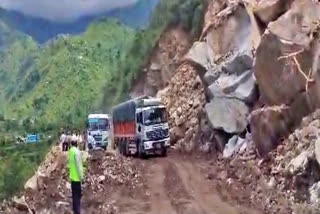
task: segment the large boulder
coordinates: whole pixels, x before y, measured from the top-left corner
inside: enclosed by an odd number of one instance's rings
[[[228,133],[240,133],[244,131],[248,125],[247,118],[249,111],[249,109],[245,103],[238,99],[229,98],[222,95],[220,96],[214,96],[210,103],[208,103],[205,107],[206,112],[209,120],[211,124],[214,129],[222,130]]]
[[[208,71],[210,71],[211,70],[214,63],[214,53],[210,47],[206,42],[196,42],[192,45],[194,46],[191,48],[185,58],[191,61],[200,65]]]
[[[245,140],[235,135],[228,141],[228,142],[225,147],[223,153],[223,157],[225,158],[229,158],[234,154],[238,153],[240,149],[243,145],[245,142]]]
[[[244,52],[242,53],[238,53],[230,58],[229,60],[228,58],[222,67],[222,71],[226,72],[224,73],[240,75],[247,70],[251,69],[253,66],[253,59],[251,54],[249,53]]]
[[[241,5],[239,5],[232,14],[223,18],[219,25],[211,29],[207,34],[207,41],[209,45],[215,54],[216,58],[220,56],[224,56],[232,52],[241,52],[250,51],[252,46],[252,38],[251,36],[253,32],[252,22],[250,17],[245,7]]]
[[[251,123],[251,127],[253,131],[253,139],[258,146],[261,153],[266,153],[276,146],[280,137],[286,136],[291,129],[299,124],[303,117],[313,112],[316,108],[320,107],[320,81],[319,77],[320,67],[320,41],[316,35],[319,33],[320,8],[320,4],[315,1],[309,0],[304,1],[293,1],[291,9],[274,22],[270,23],[261,40],[261,42],[256,52],[256,57],[253,70],[258,84],[262,102],[272,107],[265,109],[259,109],[252,114]],[[285,105],[284,109],[282,105]]]
[[[270,22],[275,20],[281,15],[288,10],[292,1],[293,0],[284,0],[286,1],[280,0],[260,0],[255,6],[254,4],[253,11],[257,18],[258,17],[260,21],[264,23],[266,25]]]
[[[268,29],[263,36],[256,53],[256,59],[254,67],[255,75],[259,86],[260,92],[266,102],[271,105],[280,104],[288,104],[292,102],[298,94],[305,90],[306,86],[306,78],[300,73],[300,69],[307,76],[310,69],[315,73],[319,70],[319,46],[312,44],[316,42],[310,34],[314,33],[316,24],[320,18],[320,4],[310,0],[304,1],[295,1],[291,9],[276,21],[270,24]],[[303,51],[296,55],[297,63],[295,62],[293,57],[279,58],[299,51]]]
[[[265,155],[277,146],[279,137],[286,135],[290,133],[290,129],[292,126],[291,121],[291,117],[289,107],[285,106],[274,106],[260,109],[258,109],[252,112],[250,116],[250,125],[252,133],[252,137],[257,147],[260,154]]]
[[[236,75],[222,75],[217,81],[217,83],[220,87],[223,93],[228,97],[233,98],[237,98],[249,104],[254,103],[252,102],[256,101],[257,96],[256,83],[252,70],[249,70],[238,76]]]

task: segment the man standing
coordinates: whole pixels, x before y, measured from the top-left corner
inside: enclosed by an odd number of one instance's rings
[[[81,187],[81,183],[83,179],[83,165],[80,151],[77,147],[77,141],[72,141],[71,143],[71,147],[69,153],[69,175],[71,183],[72,194],[73,204],[73,208],[74,214],[80,214],[81,201],[82,193]]]
[[[89,131],[88,137],[87,141],[88,139],[88,149],[90,150],[94,150],[96,145],[95,139],[94,138],[90,132]]]
[[[65,133],[63,132],[61,136],[60,137],[60,145],[62,145],[62,151],[67,151],[67,137]]]

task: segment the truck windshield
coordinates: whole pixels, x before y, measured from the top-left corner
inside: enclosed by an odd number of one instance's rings
[[[97,119],[93,118],[95,119],[89,119],[88,123],[88,127],[89,131],[95,131],[100,130],[105,131],[109,129],[109,123],[108,119]]]
[[[153,108],[155,109],[150,109],[143,111],[144,124],[147,125],[151,125],[156,124],[163,123],[167,122],[167,116],[165,108]]]

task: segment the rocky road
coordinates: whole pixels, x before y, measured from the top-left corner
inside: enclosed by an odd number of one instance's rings
[[[126,158],[115,153],[101,152],[88,155],[86,178],[83,185],[83,194],[82,207],[83,213],[90,214],[209,214],[257,214],[262,213],[248,208],[236,201],[228,200],[233,197],[226,191],[222,198],[221,188],[217,189],[217,181],[208,178],[209,162],[202,159],[198,159],[192,156],[184,156],[177,152],[171,151],[167,157],[153,157],[143,160],[136,158]],[[15,199],[6,206],[2,207],[1,211],[6,214],[34,213],[39,214],[71,213],[71,192],[66,165],[66,154],[62,154],[58,148],[54,148],[36,174],[30,181],[35,181],[34,185],[30,185],[25,191],[22,197]],[[229,194],[227,198],[225,194]]]
[[[118,208],[118,212],[122,214],[246,214],[258,214],[259,212],[243,207],[232,205],[220,198],[212,182],[205,177],[205,166],[194,160],[186,159],[178,155],[172,154],[165,158],[152,157],[146,160],[133,159],[133,162],[142,170],[145,177],[144,190],[138,189],[132,192],[128,192],[120,189],[112,193],[108,199],[114,206]]]

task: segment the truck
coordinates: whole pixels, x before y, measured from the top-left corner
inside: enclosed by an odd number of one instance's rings
[[[143,158],[150,154],[159,153],[163,156],[167,156],[167,150],[170,145],[169,128],[166,108],[162,102],[158,99],[146,96],[138,98],[136,98],[120,104],[112,109],[114,143],[116,148],[118,148],[120,154],[127,156],[132,155],[137,155],[141,158]]]
[[[110,132],[111,128],[110,126],[111,116],[108,114],[90,114],[88,117],[86,135],[86,140],[90,134],[95,140],[95,148],[102,148],[106,150],[108,146],[108,144],[110,140]]]

